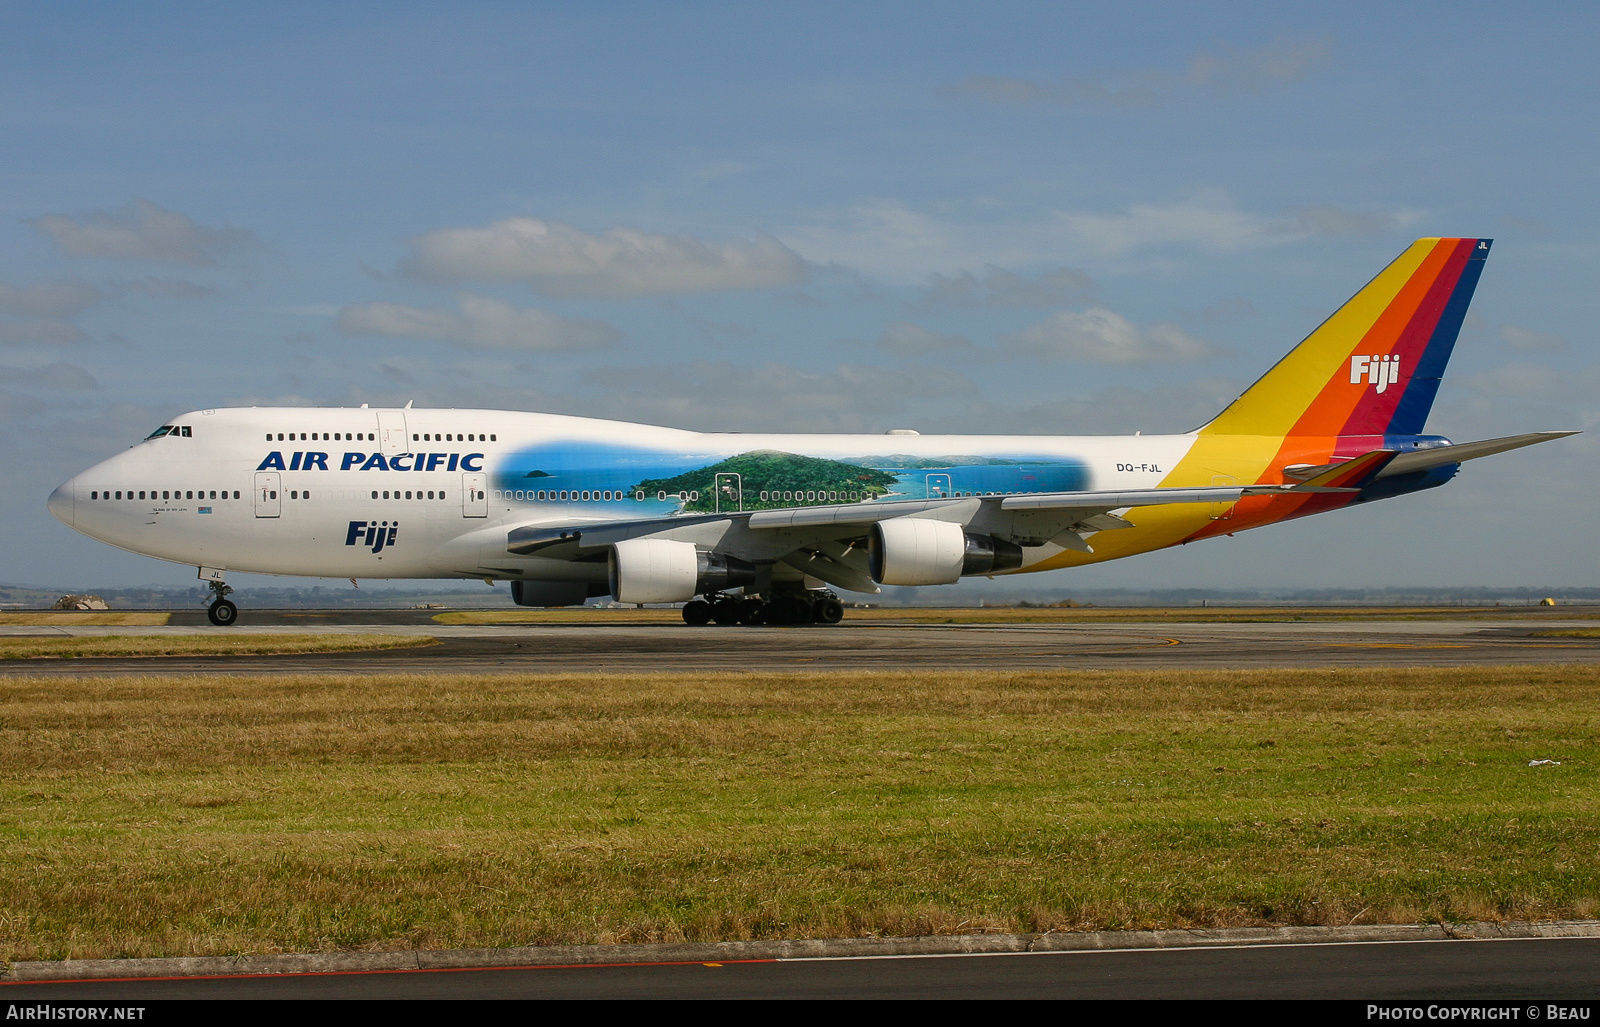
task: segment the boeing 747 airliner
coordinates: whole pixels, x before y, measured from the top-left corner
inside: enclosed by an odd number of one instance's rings
[[[359,578],[478,578],[509,581],[515,603],[558,607],[608,595],[627,604],[681,604],[689,624],[833,624],[844,612],[834,589],[876,594],[882,585],[939,585],[973,575],[995,576],[1060,569],[1118,558],[1443,485],[1464,461],[1575,433],[1552,431],[1460,444],[1422,431],[1491,243],[1487,238],[1419,239],[1216,418],[1186,435],[1118,437],[863,435],[760,435],[704,433],[568,416],[494,410],[301,408],[204,409],[181,415],[131,448],[73,477],[51,495],[49,510],[80,532],[125,550],[197,567],[213,591],[212,623],[235,623],[228,572]]]

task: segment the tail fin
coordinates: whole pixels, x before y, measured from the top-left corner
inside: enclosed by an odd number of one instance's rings
[[[1454,345],[1492,240],[1465,238],[1419,239],[1200,432],[1204,434],[1287,436],[1420,434]]]

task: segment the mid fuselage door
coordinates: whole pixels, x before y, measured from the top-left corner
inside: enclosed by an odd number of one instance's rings
[[[721,507],[725,505],[732,511],[742,511],[742,475],[735,472],[720,472],[715,475],[713,492],[714,512],[721,512]]]
[[[377,410],[381,451],[386,455],[411,452],[404,412],[400,410]]]
[[[464,517],[488,517],[488,506],[486,496],[486,473],[464,473],[462,499]]]
[[[951,475],[947,474],[927,474],[926,478],[927,494],[928,498],[945,498],[953,495],[953,487]]]
[[[280,516],[280,476],[278,472],[256,472],[255,477],[254,510],[256,518],[276,518]]]

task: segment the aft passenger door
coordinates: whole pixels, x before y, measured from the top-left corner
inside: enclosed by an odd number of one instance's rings
[[[463,517],[488,517],[488,506],[486,496],[486,473],[463,473]]]
[[[255,477],[254,510],[256,518],[276,518],[280,516],[280,475],[276,472],[256,472]]]

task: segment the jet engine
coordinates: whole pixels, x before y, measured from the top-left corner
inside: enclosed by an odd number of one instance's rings
[[[622,603],[667,603],[688,601],[699,594],[754,584],[755,565],[738,558],[700,551],[693,543],[662,539],[633,539],[615,543],[608,556],[608,575],[612,595]]]
[[[953,583],[964,575],[980,575],[1021,567],[1023,553],[1020,546],[993,536],[966,532],[960,524],[901,516],[873,524],[868,540],[870,575],[876,583],[891,585],[929,585]]]

